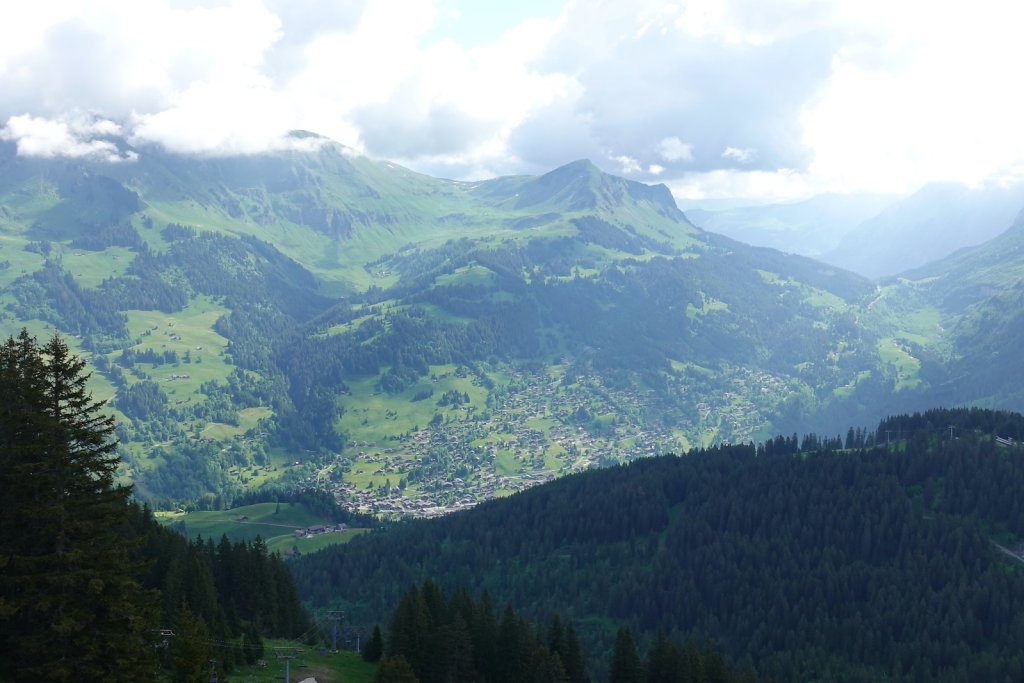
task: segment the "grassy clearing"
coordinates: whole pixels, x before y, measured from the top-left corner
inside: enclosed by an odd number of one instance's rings
[[[246,430],[240,427],[216,422],[209,422],[199,435],[204,438],[211,438],[216,440],[223,441],[232,439],[236,436],[243,434]]]
[[[97,288],[106,278],[123,276],[129,265],[135,257],[135,253],[130,249],[123,247],[109,247],[102,251],[77,250],[66,246],[55,245],[54,249],[62,250],[62,263],[65,269],[74,276],[76,283],[83,288]]]
[[[356,536],[365,533],[367,529],[351,529],[342,533],[332,532],[321,534],[308,538],[295,536],[295,530],[326,523],[322,518],[312,513],[305,504],[273,503],[261,503],[222,511],[199,511],[184,513],[162,512],[156,513],[157,520],[164,524],[184,523],[187,536],[192,540],[198,537],[211,538],[216,541],[225,535],[233,542],[252,541],[259,535],[266,543],[269,551],[284,553],[294,547],[304,554],[315,552],[327,546],[346,543]]]
[[[398,436],[426,426],[436,414],[447,414],[449,410],[436,404],[443,393],[451,390],[469,394],[472,404],[481,405],[486,401],[487,389],[474,385],[472,376],[458,377],[456,365],[430,366],[431,374],[400,393],[388,394],[377,389],[377,376],[347,381],[351,393],[341,398],[340,402],[345,411],[340,425],[355,441],[372,442],[383,448],[391,436]],[[433,392],[429,397],[414,401],[413,399],[428,392]]]
[[[199,433],[202,438],[210,438],[221,441],[231,440],[235,437],[245,434],[249,430],[255,428],[259,420],[273,415],[272,409],[268,407],[252,407],[238,411],[239,422],[238,426],[215,422],[211,422]]]
[[[437,305],[432,303],[418,303],[416,308],[424,310],[431,318],[444,323],[465,325],[473,322],[473,318],[456,315]],[[490,297],[493,300],[497,297]]]
[[[916,387],[922,382],[919,378],[920,361],[909,353],[899,340],[892,338],[886,338],[879,341],[878,348],[880,358],[882,362],[894,366],[897,374],[897,380],[894,388],[898,391],[902,389],[911,389]]]
[[[916,310],[899,318],[900,331],[899,336],[922,345],[932,344],[940,340],[943,335],[942,314],[937,308],[929,307]]]
[[[352,650],[342,650],[333,655],[327,646],[311,647],[305,644],[288,641],[265,640],[265,667],[251,666],[238,667],[231,674],[232,680],[256,683],[269,683],[283,680],[285,675],[285,659],[276,658],[274,648],[279,647],[295,648],[295,658],[290,660],[289,671],[292,682],[315,678],[318,683],[368,683],[373,677],[377,665],[363,661],[359,653]],[[339,647],[355,647],[355,642],[342,644],[339,640]]]
[[[199,386],[206,381],[223,381],[233,368],[224,361],[223,353],[228,341],[212,329],[215,323],[228,310],[206,297],[196,297],[184,310],[171,314],[155,311],[127,310],[129,332],[141,342],[130,348],[139,351],[151,348],[158,353],[173,351],[180,357],[178,365],[160,365],[138,364],[154,381],[167,382],[171,385],[164,387],[168,394],[176,394],[180,398],[198,392]],[[187,353],[190,363],[184,361]],[[111,360],[117,355],[112,353]]]
[[[279,552],[283,555],[289,550],[296,550],[302,554],[309,554],[331,546],[348,543],[354,538],[369,531],[369,529],[357,528],[338,533],[328,533],[320,534],[309,537],[281,536],[266,541],[269,552]]]
[[[704,297],[701,308],[696,307],[692,304],[687,304],[687,309],[686,314],[688,318],[692,320],[699,316],[704,315],[717,310],[727,311],[729,307],[727,303],[706,297],[702,295]]]
[[[845,301],[839,297],[827,291],[814,289],[804,299],[805,302],[812,306],[820,308],[830,308],[841,311],[846,310],[848,307]]]
[[[0,270],[0,289],[5,289],[16,279],[41,268],[44,262],[44,257],[37,253],[25,251],[24,246],[30,241],[14,235],[6,234],[0,236],[0,263],[6,262],[10,264]]]
[[[359,317],[347,322],[335,325],[327,329],[323,336],[331,336],[351,331],[357,328],[369,319],[375,318],[379,317],[375,314],[369,314]]]
[[[200,536],[217,539],[226,534],[231,541],[244,540],[252,540],[258,535],[265,539],[293,533],[295,529],[325,523],[322,519],[312,513],[305,504],[273,503],[261,503],[222,511],[197,511],[185,513],[159,513],[156,519],[164,524],[183,522],[190,539]],[[248,518],[244,521],[237,521],[242,516]]]
[[[520,463],[516,461],[513,450],[509,449],[498,449],[496,453],[493,466],[496,473],[503,476],[513,476],[519,473],[520,467]]]
[[[848,384],[838,387],[833,390],[833,395],[839,398],[844,399],[852,395],[858,383],[866,379],[871,376],[871,370],[865,370],[858,373]]]

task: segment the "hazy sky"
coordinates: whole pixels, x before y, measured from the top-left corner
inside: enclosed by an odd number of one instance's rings
[[[930,180],[977,181],[1024,176],[1024,102],[1019,71],[1024,62],[1024,3],[1001,0],[831,0],[700,0],[674,3],[621,0],[40,0],[9,4],[0,23],[0,138],[16,141],[21,154],[119,158],[104,136],[122,134],[138,146],[157,144],[190,155],[248,153],[287,146],[287,130],[311,129],[376,158],[386,158],[429,174],[467,180],[516,173],[538,173],[586,157],[607,171],[645,182],[666,182],[679,197],[789,198],[829,190],[908,190]]]

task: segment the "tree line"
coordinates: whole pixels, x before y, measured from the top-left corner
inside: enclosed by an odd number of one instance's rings
[[[558,612],[577,623],[582,646],[598,655],[612,651],[615,635],[609,624],[626,624],[646,648],[660,632],[677,643],[711,637],[724,654],[744,667],[753,662],[761,675],[779,680],[1013,680],[1024,674],[1024,570],[994,544],[1015,548],[1024,538],[1024,450],[994,440],[1022,433],[1024,417],[1010,413],[958,408],[889,418],[868,434],[875,446],[840,449],[832,438],[829,449],[801,451],[795,436],[772,441],[772,447],[748,445],[714,447],[574,475],[440,519],[408,522],[300,560],[294,567],[298,589],[313,605],[344,601],[354,618],[378,621],[409,583],[430,575],[446,587],[462,586],[517,605],[531,619]],[[804,438],[811,445],[826,438]]]
[[[177,681],[209,680],[209,657],[214,654],[221,672],[258,654],[263,636],[298,636],[309,628],[290,574],[279,556],[268,554],[264,543],[190,542],[157,524],[148,510],[130,502],[131,488],[116,484],[117,459],[114,421],[87,392],[83,361],[73,356],[59,336],[40,346],[26,331],[0,345],[0,531],[0,670],[9,680],[120,681],[154,680],[163,668]]]
[[[380,662],[373,683],[466,683],[474,681],[490,683],[520,683],[525,680],[540,683],[590,683],[593,679],[574,626],[555,614],[546,630],[536,627],[507,605],[499,616],[486,590],[478,602],[460,587],[447,594],[435,582],[427,578],[421,586],[413,585],[402,595],[391,615],[386,643],[377,626],[363,650],[364,659]],[[752,668],[739,673],[728,666],[723,656],[707,643],[702,650],[692,640],[681,646],[660,635],[643,658],[628,627],[620,627],[607,669],[609,683],[745,683],[757,680]]]

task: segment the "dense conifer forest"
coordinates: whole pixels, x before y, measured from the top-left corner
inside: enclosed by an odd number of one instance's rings
[[[189,541],[156,523],[149,510],[130,501],[131,489],[115,484],[114,423],[86,391],[84,365],[57,336],[42,346],[24,332],[0,347],[0,542],[0,676],[5,680],[104,681],[142,681],[167,676],[176,681],[210,680],[212,659],[216,660],[213,673],[230,671],[235,665],[263,657],[263,636],[296,637],[310,632],[310,622],[302,608],[289,571],[279,556],[268,554],[264,542]]]
[[[557,613],[546,628],[536,628],[507,605],[498,617],[486,591],[478,603],[460,588],[447,595],[429,578],[420,586],[411,586],[401,597],[391,616],[386,647],[377,628],[364,649],[364,658],[375,662],[384,654],[374,680],[379,683],[417,680],[421,683],[485,681],[495,683],[520,683],[527,680],[539,683],[589,683],[593,680],[573,624],[564,624]],[[752,668],[740,673],[730,669],[721,654],[706,644],[702,649],[692,640],[681,646],[660,635],[642,658],[628,626],[619,628],[607,667],[609,683],[752,683],[757,680]]]
[[[382,618],[410,583],[432,575],[444,586],[461,586],[516,605],[532,620],[556,613],[575,625],[590,657],[612,650],[615,624],[626,624],[645,645],[660,632],[676,642],[711,637],[727,656],[774,680],[1018,680],[1024,673],[1024,573],[1016,549],[1024,532],[1024,452],[1017,443],[1024,434],[1024,418],[1011,413],[962,409],[887,418],[875,431],[853,430],[843,437],[781,437],[762,445],[721,446],[579,474],[443,519],[412,522],[300,560],[294,567],[300,591],[316,606],[341,603],[370,622]]]

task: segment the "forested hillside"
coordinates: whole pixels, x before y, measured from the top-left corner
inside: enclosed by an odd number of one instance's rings
[[[316,135],[296,134],[306,150],[223,159],[183,157],[113,141],[135,161],[120,163],[19,157],[10,142],[0,142],[0,330],[15,334],[23,326],[42,337],[59,330],[91,366],[90,389],[117,411],[121,479],[156,507],[225,504],[255,488],[313,486],[329,490],[354,511],[393,517],[438,515],[588,468],[663,453],[876,421],[885,413],[972,402],[1002,408],[1019,408],[1010,344],[1020,303],[1013,292],[1021,257],[1014,249],[978,252],[987,265],[968,277],[953,260],[920,278],[878,284],[816,261],[750,246],[695,228],[676,206],[668,190],[607,175],[585,160],[540,175],[457,182],[423,176],[386,162],[373,161]]]
[[[886,419],[874,431],[852,429],[844,436],[779,437],[760,446],[717,447],[574,475],[443,519],[413,522],[304,559],[294,565],[300,590],[314,605],[340,605],[368,622],[380,620],[408,584],[433,575],[444,585],[489,591],[496,602],[510,601],[534,620],[557,612],[574,625],[589,656],[609,652],[613,641],[609,623],[627,623],[645,644],[661,632],[676,640],[710,637],[734,661],[755,663],[759,674],[778,680],[1014,680],[1024,673],[1024,575],[1017,549],[1024,537],[1024,511],[1018,494],[1024,484],[1024,418],[1016,414],[975,410],[944,410]],[[1015,444],[999,445],[996,436]]]
[[[651,645],[645,657],[638,650],[628,627],[619,627],[610,659],[598,667],[608,675],[595,676],[582,651],[573,624],[564,625],[557,613],[544,628],[534,627],[508,604],[498,616],[487,592],[478,603],[459,588],[446,595],[433,581],[425,580],[421,587],[414,585],[401,596],[391,616],[386,646],[377,627],[363,651],[364,659],[380,662],[375,681],[417,680],[421,683],[442,683],[446,681],[486,681],[490,683],[519,683],[526,680],[541,683],[588,683],[607,679],[612,683],[755,683],[756,673],[751,666],[741,673],[729,668],[723,656],[707,643],[701,648],[692,640],[681,645],[661,636]]]

